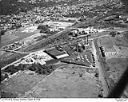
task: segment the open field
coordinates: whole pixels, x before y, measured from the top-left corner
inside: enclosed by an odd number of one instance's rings
[[[111,37],[104,37],[100,38],[99,44],[100,42],[101,46],[103,46],[107,49],[111,49],[113,47],[113,43],[111,39],[109,38]]]
[[[18,97],[18,95],[26,94],[24,93],[28,91],[32,88],[32,87],[36,85],[41,79],[45,77],[45,75],[38,75],[35,73],[28,71],[30,73],[27,73],[27,71],[20,71],[22,72],[18,72],[17,75],[16,75],[12,77],[8,80],[3,82],[1,85],[2,90],[1,91],[2,97],[9,97],[11,98]],[[10,92],[12,95],[11,97],[9,94]]]
[[[96,78],[94,73],[92,72],[87,72],[85,67],[81,68],[79,66],[67,65],[63,65],[65,66],[61,66],[57,69],[50,75],[43,79],[34,87],[23,96],[24,97],[35,97],[40,98],[44,97],[45,98],[52,97],[57,98],[62,97],[66,98],[71,97],[69,98],[86,97],[97,97],[102,96],[102,91],[101,93],[102,87],[100,86],[100,82],[98,82],[97,78]]]
[[[107,63],[109,67],[109,71],[106,73],[109,73],[109,78],[113,80],[115,84],[116,83],[117,83],[121,76],[124,72],[126,69],[128,65],[127,61],[128,63],[128,58],[110,58],[112,59],[108,59],[107,62]]]
[[[122,36],[117,36],[115,39],[115,44],[118,46],[128,47],[128,31],[125,32],[124,33],[123,31]]]

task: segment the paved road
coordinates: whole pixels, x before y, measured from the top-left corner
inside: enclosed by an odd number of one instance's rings
[[[103,89],[104,89],[103,94],[104,97],[108,97],[107,96],[109,92],[109,87],[107,83],[105,71],[104,69],[105,67],[103,63],[100,55],[99,48],[97,43],[97,39],[94,39],[94,41],[92,41],[92,47],[94,51],[94,56],[96,60],[96,62],[95,60],[96,66],[99,70],[99,77],[102,83]]]

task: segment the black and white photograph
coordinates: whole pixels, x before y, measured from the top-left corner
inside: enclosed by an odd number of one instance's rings
[[[69,99],[68,101],[70,102],[70,99],[115,99],[115,102],[128,102],[127,97],[128,99],[128,0],[0,0],[0,58],[1,78],[0,93],[1,99],[53,99]]]

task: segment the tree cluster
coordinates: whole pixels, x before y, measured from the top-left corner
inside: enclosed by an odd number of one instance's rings
[[[39,74],[48,75],[55,69],[51,66],[49,66],[38,64],[32,64],[32,66],[28,68],[30,69],[28,70],[34,71]]]

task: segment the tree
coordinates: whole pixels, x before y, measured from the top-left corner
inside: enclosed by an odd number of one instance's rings
[[[48,25],[39,25],[37,29],[41,30],[40,31],[40,33],[49,33],[50,31]]]
[[[112,31],[111,33],[110,31],[110,35],[113,37],[114,37],[116,36],[116,32]]]
[[[6,31],[7,30],[2,30],[0,33],[0,35],[4,35]]]
[[[39,25],[37,29],[39,29],[42,30],[40,29],[47,30],[48,26],[49,25]]]

